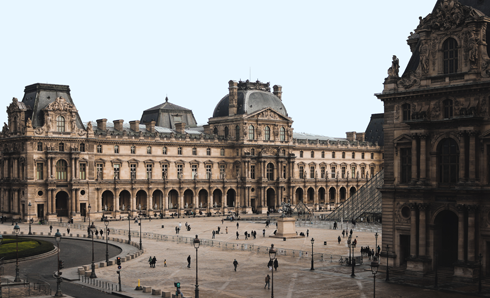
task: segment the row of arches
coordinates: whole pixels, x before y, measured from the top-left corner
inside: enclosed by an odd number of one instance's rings
[[[347,192],[347,188],[342,186],[338,190],[334,187],[330,187],[328,191],[328,199],[326,196],[326,191],[324,187],[320,187],[318,190],[318,204],[334,204],[341,203],[345,202],[347,198],[353,196],[357,191],[355,187],[351,186]],[[306,197],[303,188],[297,188],[295,194],[296,202],[302,202],[306,204],[314,204],[315,200],[315,190],[312,186],[306,190]]]

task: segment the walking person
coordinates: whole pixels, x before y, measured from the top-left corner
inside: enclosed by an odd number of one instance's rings
[[[51,224],[49,228],[50,228],[50,233],[52,233],[52,230],[53,228]]]
[[[270,277],[268,273],[267,276],[265,278],[265,283],[264,290],[267,286],[269,290],[270,288]]]
[[[70,228],[68,226],[67,230],[67,234],[70,235]]]
[[[307,229],[307,237],[309,237],[309,229]]]
[[[164,259],[164,267],[167,267],[166,259]]]
[[[212,234],[212,239],[215,239],[215,232],[213,229]]]
[[[150,266],[151,269],[152,266],[152,262],[153,258],[150,256],[148,260],[148,262]]]
[[[235,258],[233,263],[234,267],[234,270],[236,273],[237,269],[238,263],[236,259]]]
[[[247,231],[244,232],[245,240],[248,240],[248,235]]]
[[[275,271],[277,272],[278,264],[278,262],[277,257],[274,261],[274,265],[273,263]]]
[[[95,230],[95,234],[97,237],[99,233],[98,230]]]
[[[224,224],[224,219],[222,219],[222,224]]]
[[[228,227],[226,225],[226,234],[228,234]]]
[[[239,223],[237,221],[236,227],[237,225],[237,230],[239,227]]]
[[[187,258],[188,265],[187,268],[190,268],[191,262],[191,257],[190,254]]]
[[[263,237],[265,237],[265,229],[263,229]]]
[[[239,233],[237,230],[236,235],[236,240],[239,240]]]
[[[154,256],[152,260],[153,268],[155,268],[157,259],[156,260],[156,256]]]
[[[342,237],[345,237],[345,230],[343,230],[342,233]]]
[[[340,235],[339,237],[338,235],[338,243],[340,246],[341,239]]]
[[[100,233],[101,237],[102,237],[104,233],[102,228],[101,230],[100,228]]]

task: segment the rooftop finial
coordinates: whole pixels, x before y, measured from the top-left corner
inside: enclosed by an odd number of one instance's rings
[[[166,102],[168,102],[168,96],[166,96],[165,101]]]

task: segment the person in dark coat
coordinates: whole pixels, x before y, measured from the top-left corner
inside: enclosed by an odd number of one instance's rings
[[[339,245],[341,241],[341,237],[339,236],[338,236],[338,243]]]
[[[239,238],[239,233],[237,230],[236,235],[236,240],[240,239]]]
[[[95,235],[98,236],[98,232],[99,234],[98,230],[95,230]]]
[[[238,263],[236,259],[235,258],[233,263],[234,267],[234,270],[236,273],[237,269]]]
[[[188,266],[186,267],[190,268],[191,262],[191,257],[190,254],[187,258]]]
[[[276,258],[274,261],[274,267],[275,271],[277,271],[278,265],[278,261]]]
[[[152,267],[155,268],[156,262],[157,260],[155,255],[152,260]]]
[[[244,232],[245,240],[248,240],[248,232],[246,231]]]
[[[104,233],[102,228],[100,231],[100,235],[103,236],[103,232]]]

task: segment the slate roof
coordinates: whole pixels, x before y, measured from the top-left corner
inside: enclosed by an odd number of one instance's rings
[[[155,131],[159,133],[168,134],[172,133],[177,134],[176,131],[167,127],[155,126]],[[204,131],[203,127],[195,127],[191,128],[185,129],[185,132],[189,134],[202,134]],[[122,131],[115,131],[113,122],[106,122],[106,129],[108,133],[122,134]],[[123,123],[123,131],[125,131],[129,134],[139,134],[130,129],[130,123]],[[144,133],[151,133],[146,130],[146,125],[139,124],[139,130]],[[91,121],[94,132],[100,132],[97,127],[97,122]],[[85,125],[89,122],[85,123]]]
[[[366,142],[375,143],[377,142],[379,146],[384,146],[384,133],[383,128],[384,120],[384,116],[383,112],[378,114],[372,114],[371,117],[370,121],[365,131],[365,140]]]
[[[175,116],[177,113],[180,117],[180,122],[185,123],[187,127],[192,127],[196,126],[196,121],[194,116],[192,110],[188,109],[172,103],[168,102],[168,98],[167,96],[164,103],[163,103],[148,109],[143,112],[140,122],[143,123],[148,123],[155,120],[157,126],[164,127],[171,129],[175,129],[175,123],[179,122]]]
[[[237,92],[238,98],[237,103],[238,105],[237,110],[237,114],[241,115],[246,114],[251,114],[255,112],[259,111],[265,108],[271,108],[280,114],[284,116],[288,116],[285,106],[279,98],[273,94],[269,92],[258,90],[238,90]],[[225,95],[220,101],[215,108],[213,115],[213,117],[222,117],[229,116],[229,95]]]

